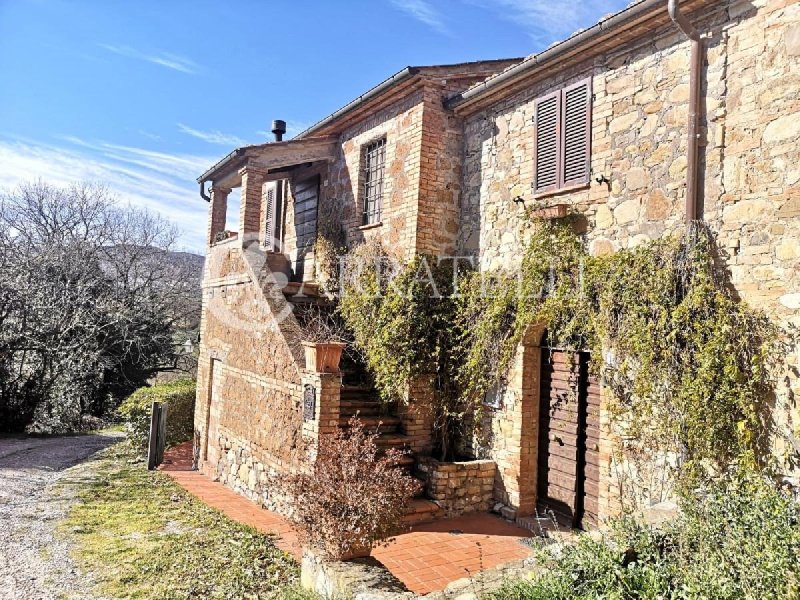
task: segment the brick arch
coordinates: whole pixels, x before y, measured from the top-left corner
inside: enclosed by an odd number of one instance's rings
[[[507,455],[503,464],[498,460],[500,477],[507,501],[516,511],[517,516],[528,516],[534,514],[537,500],[537,476],[539,417],[539,406],[541,355],[540,347],[545,331],[544,324],[535,324],[527,327],[518,346],[514,362],[509,373],[508,384],[516,399],[507,416],[512,422],[512,445],[518,449],[514,454]]]

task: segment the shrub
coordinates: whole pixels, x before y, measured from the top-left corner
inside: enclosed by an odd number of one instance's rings
[[[414,494],[415,481],[396,466],[402,452],[392,448],[381,456],[375,442],[378,432],[366,432],[358,420],[353,417],[347,430],[341,429],[333,435],[320,437],[317,459],[306,458],[299,474],[287,478],[284,482],[287,494],[294,499],[294,512],[292,516],[302,543],[329,558],[339,559],[356,554],[391,536],[399,530],[407,503]]]
[[[557,558],[549,557],[543,570],[529,581],[510,582],[491,597],[497,600],[513,600],[589,598],[712,598],[721,600],[797,598],[800,593],[800,509],[795,501],[761,476],[746,472],[738,472],[708,486],[681,502],[682,512],[675,523],[660,528],[642,525],[629,518],[617,520],[606,537],[600,541],[584,535]]]
[[[171,446],[192,439],[194,427],[194,407],[196,384],[194,379],[181,379],[176,381],[138,389],[123,402],[118,409],[118,413],[124,423],[131,442],[135,447],[146,448],[149,435],[152,402],[168,403],[167,420],[166,445]]]

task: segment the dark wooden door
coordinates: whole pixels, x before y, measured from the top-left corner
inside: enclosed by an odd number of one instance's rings
[[[599,423],[600,383],[588,373],[588,353],[542,348],[540,402],[538,470],[537,489],[540,509],[554,512],[560,523],[573,527],[584,527],[597,522],[599,482]]]
[[[302,281],[305,268],[305,258],[312,251],[316,240],[317,228],[317,218],[319,187],[319,175],[296,182],[293,187],[294,205],[295,214],[294,218],[297,243],[297,258],[295,266],[295,276]]]

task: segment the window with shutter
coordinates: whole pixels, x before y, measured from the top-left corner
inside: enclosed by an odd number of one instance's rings
[[[591,79],[589,78],[537,99],[534,104],[535,118],[535,130],[534,193],[538,194],[586,184],[590,179],[591,109]]]
[[[276,183],[269,183],[267,189],[265,201],[266,202],[265,211],[266,215],[265,232],[265,245],[267,251],[275,251],[276,241]]]
[[[562,187],[588,183],[590,174],[590,158],[589,149],[591,124],[590,119],[590,107],[591,101],[589,79],[565,88],[563,92],[563,143],[564,153],[562,177]]]
[[[536,101],[535,106],[535,150],[536,154],[535,169],[535,191],[539,193],[552,190],[558,187],[560,144],[559,126],[561,109],[560,94],[557,92],[544,97]]]

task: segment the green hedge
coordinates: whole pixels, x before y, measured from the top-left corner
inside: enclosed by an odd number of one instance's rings
[[[151,415],[151,406],[153,402],[168,403],[166,444],[168,447],[192,439],[194,427],[194,409],[196,382],[192,379],[183,379],[172,382],[140,388],[125,400],[117,410],[126,428],[131,442],[137,447],[146,448],[148,439]]]

